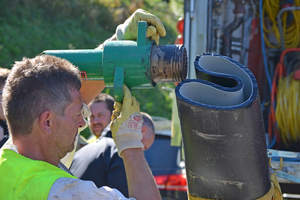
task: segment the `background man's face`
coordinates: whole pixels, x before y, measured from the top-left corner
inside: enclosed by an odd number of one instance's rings
[[[89,127],[92,133],[97,137],[99,137],[100,136],[102,132],[110,122],[112,113],[108,110],[105,102],[97,102],[90,105],[90,109],[92,113],[92,114],[89,118]]]

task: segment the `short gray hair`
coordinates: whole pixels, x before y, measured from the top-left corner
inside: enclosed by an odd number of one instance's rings
[[[148,114],[144,112],[140,112],[141,116],[142,115],[144,122],[143,121],[143,126],[146,126],[151,129],[153,133],[155,132],[154,123],[152,117]]]
[[[23,134],[27,134],[31,133],[33,124],[35,119],[38,118],[41,113],[47,110],[53,111],[56,114],[63,116],[66,108],[71,102],[70,91],[76,90],[80,90],[81,86],[81,83],[78,69],[68,61],[57,57],[46,55],[41,55],[31,59],[25,58],[21,61],[15,63],[8,77],[3,90],[3,107],[5,116],[11,133]]]

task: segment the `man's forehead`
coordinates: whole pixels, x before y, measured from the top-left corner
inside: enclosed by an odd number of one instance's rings
[[[110,112],[110,110],[108,108],[106,103],[104,102],[96,102],[92,104],[89,106],[89,107],[93,113],[99,113]]]
[[[107,108],[107,104],[104,102],[92,102],[94,103],[90,104],[90,107],[97,107],[98,108],[103,107]]]
[[[70,93],[72,99],[72,103],[68,106],[70,106],[73,108],[71,109],[81,110],[83,107],[83,103],[80,91],[76,90],[72,91]]]

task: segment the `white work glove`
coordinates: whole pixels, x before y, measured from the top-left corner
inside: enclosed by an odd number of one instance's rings
[[[135,40],[137,39],[138,27],[138,21],[146,21],[148,24],[147,32],[147,36],[145,37],[151,37],[151,40],[155,40],[157,45],[159,44],[159,40],[160,36],[164,37],[166,35],[166,31],[160,19],[154,15],[142,9],[138,9],[122,24],[117,27],[116,31],[117,39],[120,40]]]
[[[115,110],[113,111],[112,120],[110,124],[112,135],[117,147],[119,156],[122,157],[122,151],[126,149],[133,148],[143,148],[143,145],[141,141],[142,137],[142,133],[141,131],[143,123],[143,119],[140,113],[139,102],[131,94],[129,90],[124,83],[123,88],[124,95],[123,104],[119,102],[115,102],[114,106]]]

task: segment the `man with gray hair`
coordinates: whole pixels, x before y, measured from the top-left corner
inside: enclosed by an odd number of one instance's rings
[[[109,130],[99,138],[99,139],[92,143],[85,146],[81,149],[75,153],[74,159],[70,169],[73,174],[80,179],[85,180],[90,180],[94,182],[97,187],[107,186],[118,189],[124,196],[128,197],[128,188],[124,164],[122,158],[118,155],[118,151],[115,143],[111,137],[111,131]],[[143,123],[141,131],[143,135],[141,142],[142,142],[144,147],[143,150],[148,150],[153,143],[155,138],[155,133],[154,124],[151,116],[144,112],[140,112],[143,118]]]
[[[154,123],[151,116],[148,114],[144,112],[140,112],[141,116],[142,115],[144,122],[143,121],[142,133],[143,135],[142,140],[141,140],[144,146],[143,150],[148,150],[150,148],[154,141],[155,137],[155,132]]]
[[[105,187],[98,188],[90,181],[79,180],[60,164],[60,159],[73,150],[75,138],[78,133],[78,128],[85,126],[85,119],[87,110],[81,95],[81,81],[79,75],[79,70],[67,61],[53,56],[43,55],[30,59],[26,58],[14,65],[3,90],[3,107],[11,137],[0,150],[0,182],[1,198],[6,199],[119,199],[127,199],[118,190]],[[124,98],[122,103],[118,102],[115,106],[111,127],[114,140],[117,145],[119,155],[123,157],[129,188],[129,196],[136,199],[154,200],[161,199],[157,188],[144,156],[142,148],[141,119],[139,112],[139,104],[124,84]],[[129,126],[133,121],[137,126]]]

